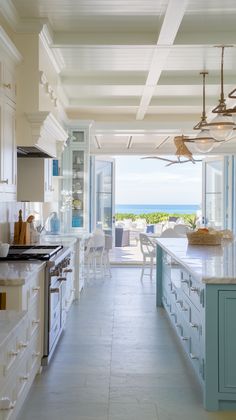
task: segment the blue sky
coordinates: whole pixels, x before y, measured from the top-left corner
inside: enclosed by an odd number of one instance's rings
[[[191,164],[193,163],[178,164],[166,167],[164,162],[154,159],[143,160],[138,156],[126,156],[122,157],[116,157],[116,204],[201,204],[202,174],[202,167],[201,163]]]

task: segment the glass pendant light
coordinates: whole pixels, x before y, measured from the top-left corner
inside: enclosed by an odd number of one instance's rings
[[[222,46],[221,61],[221,91],[219,101],[219,105],[212,110],[212,112],[218,114],[210,123],[207,123],[205,128],[209,130],[212,137],[219,141],[225,141],[231,137],[233,133],[233,129],[236,128],[231,115],[227,113],[226,105],[224,95],[224,82],[223,78],[224,50],[225,46]]]
[[[210,136],[208,130],[204,130],[204,129],[200,131],[200,132],[196,137],[194,140],[194,146],[197,152],[204,153],[210,152],[213,148],[215,144],[215,139],[211,137]]]

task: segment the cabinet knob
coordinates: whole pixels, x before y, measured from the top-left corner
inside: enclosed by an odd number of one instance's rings
[[[0,184],[8,184],[9,180],[7,179],[3,180],[0,180]]]
[[[198,295],[200,292],[199,288],[195,287],[191,287],[190,289],[192,292],[196,292]]]
[[[3,87],[9,89],[10,91],[12,87],[10,83],[5,84],[7,83],[3,83]]]
[[[192,353],[190,353],[190,358],[193,359],[197,360],[200,358]]]
[[[197,324],[190,322],[190,326],[193,328],[199,329],[197,328],[199,328],[198,324]]]
[[[19,351],[15,350],[13,350],[9,352],[9,355],[13,357],[14,357],[18,355]]]
[[[20,348],[27,348],[28,346],[28,342],[23,343],[25,342],[20,342],[19,345]]]

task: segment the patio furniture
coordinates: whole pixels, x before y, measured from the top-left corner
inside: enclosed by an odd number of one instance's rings
[[[154,266],[154,262],[156,255],[156,246],[154,242],[145,234],[140,233],[140,244],[141,250],[143,257],[143,262],[141,274],[141,281],[143,280],[143,276],[146,275],[145,271],[146,267],[147,268],[149,269],[149,273],[147,275],[149,275],[151,280]]]
[[[130,246],[130,231],[121,227],[116,227],[115,230],[115,247],[121,247]]]

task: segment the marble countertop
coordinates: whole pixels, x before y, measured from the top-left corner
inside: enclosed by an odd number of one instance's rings
[[[0,286],[18,286],[23,285],[31,280],[32,274],[40,270],[45,265],[45,261],[37,261],[23,262],[9,261],[7,262],[0,262]]]
[[[210,246],[188,245],[187,239],[183,238],[159,238],[155,240],[161,247],[179,263],[184,267],[197,279],[204,283],[221,284],[236,284],[236,241],[224,241],[222,245],[218,246]]]
[[[19,311],[19,312],[11,310],[3,310],[5,311],[0,311],[0,346],[3,344],[5,339],[13,332],[15,327],[19,324],[26,314],[26,311]]]
[[[86,233],[82,234],[76,235],[70,234],[72,235],[68,234],[48,235],[41,235],[40,240],[40,244],[58,244],[63,245],[69,247],[74,245],[77,241],[78,240],[83,240],[89,238],[90,234],[89,233]]]

